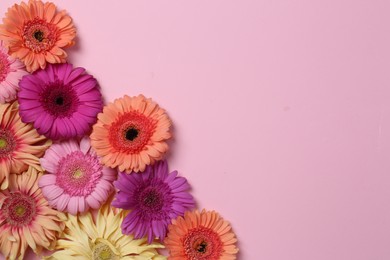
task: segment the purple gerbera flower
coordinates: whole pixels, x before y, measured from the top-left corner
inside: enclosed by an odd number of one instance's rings
[[[120,172],[118,180],[114,182],[115,187],[119,190],[112,204],[114,207],[132,210],[126,217],[122,223],[122,233],[127,234],[133,234],[135,238],[139,239],[145,236],[148,236],[148,243],[152,243],[153,239],[157,237],[163,240],[166,235],[168,225],[171,223],[171,220],[184,215],[185,211],[193,209],[195,205],[193,197],[188,193],[189,185],[185,178],[177,176],[178,172],[176,170],[169,174],[166,161],[160,161],[146,168],[145,172],[128,174]]]
[[[18,98],[20,106],[20,115],[23,122],[28,123],[32,123],[39,133],[51,139],[67,139],[78,136],[83,136],[91,130],[91,126],[96,122],[98,113],[102,111],[103,102],[96,79],[90,75],[86,73],[84,68],[75,68],[70,64],[48,64],[46,69],[37,71],[34,74],[25,76],[20,82],[20,90],[18,94]]]

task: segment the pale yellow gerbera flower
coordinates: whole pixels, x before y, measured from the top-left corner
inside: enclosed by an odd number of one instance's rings
[[[91,260],[105,260],[150,259],[156,260],[158,259],[167,259],[158,253],[156,249],[165,247],[157,242],[151,244],[147,244],[146,238],[140,239],[135,239],[131,236],[123,235],[120,226],[127,212],[111,208],[107,203],[99,210],[95,222],[90,212],[80,216],[75,216],[68,214],[68,219],[63,237],[57,241],[56,252],[45,258],[51,260],[55,259],[62,260],[68,259]]]

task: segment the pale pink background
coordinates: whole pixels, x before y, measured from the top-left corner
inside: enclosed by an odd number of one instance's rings
[[[390,260],[390,14],[390,0],[347,0],[167,1],[103,1],[57,0],[58,7],[68,9],[78,29],[77,47],[70,54],[71,62],[78,66],[83,66],[100,81],[106,100],[110,101],[125,94],[134,95],[141,93],[154,99],[169,112],[174,124],[174,137],[169,158],[170,169],[178,169],[190,182],[200,208],[215,209],[231,222],[238,237],[241,251],[239,260]],[[1,0],[0,9],[3,13],[15,0]]]

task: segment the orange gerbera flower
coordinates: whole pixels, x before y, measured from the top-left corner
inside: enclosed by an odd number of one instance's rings
[[[7,13],[0,28],[0,39],[4,40],[5,44],[9,47],[9,54],[14,57],[21,60],[25,63],[27,71],[32,72],[40,68],[44,69],[47,63],[64,63],[68,54],[62,49],[73,45],[76,31],[71,18],[67,15],[65,11],[57,12],[54,4],[49,2],[45,3],[40,1],[30,0],[27,5],[24,1],[20,5],[16,4],[9,8]]]
[[[119,166],[119,170],[129,172],[134,171],[136,172],[145,170],[146,165],[152,164],[156,161],[161,159],[168,148],[166,141],[171,137],[170,129],[171,123],[165,111],[150,99],[145,98],[142,94],[136,97],[123,96],[125,97],[118,99],[104,107],[103,112],[98,115],[98,122],[93,126],[93,130],[90,137],[92,146],[106,166],[114,168]]]
[[[64,229],[66,216],[62,213],[51,209],[38,187],[37,180],[42,174],[37,172],[34,168],[30,167],[27,172],[20,175],[11,174],[10,179],[10,183],[9,188],[0,192],[0,252],[4,255],[6,259],[22,259],[28,246],[36,253],[39,253],[43,248],[53,250],[58,237]]]
[[[231,231],[231,227],[229,223],[221,218],[219,214],[214,211],[207,211],[203,210],[200,214],[198,210],[190,212],[188,210],[183,217],[178,217],[169,227],[169,232],[167,237],[165,240],[165,246],[170,252],[170,257],[167,259],[178,260],[196,260],[231,260],[236,259],[236,256],[238,249],[235,244],[237,240],[234,233]]]
[[[23,123],[18,113],[18,102],[11,103],[0,104],[0,186],[1,190],[7,189],[9,181],[8,180],[10,172],[18,174],[26,170],[30,166],[42,171],[42,169],[39,163],[39,158],[51,144],[51,141],[46,139],[44,136],[39,135],[32,125]]]

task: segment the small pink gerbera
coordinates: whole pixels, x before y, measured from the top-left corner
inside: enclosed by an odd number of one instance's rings
[[[43,175],[39,181],[39,186],[42,190],[43,195],[46,197],[50,205],[60,211],[68,212],[74,215],[85,212],[90,208],[97,209],[106,201],[113,190],[113,186],[112,182],[116,179],[117,172],[111,168],[105,167],[99,162],[99,158],[91,148],[89,138],[85,137],[79,142],[72,140],[54,144],[47,150],[43,158],[41,158],[41,164],[48,174]]]
[[[18,60],[8,55],[8,51],[3,42],[0,39],[0,103],[10,102],[16,99],[17,95],[16,95],[19,88],[18,84],[22,77],[28,74],[25,69],[24,64]]]

